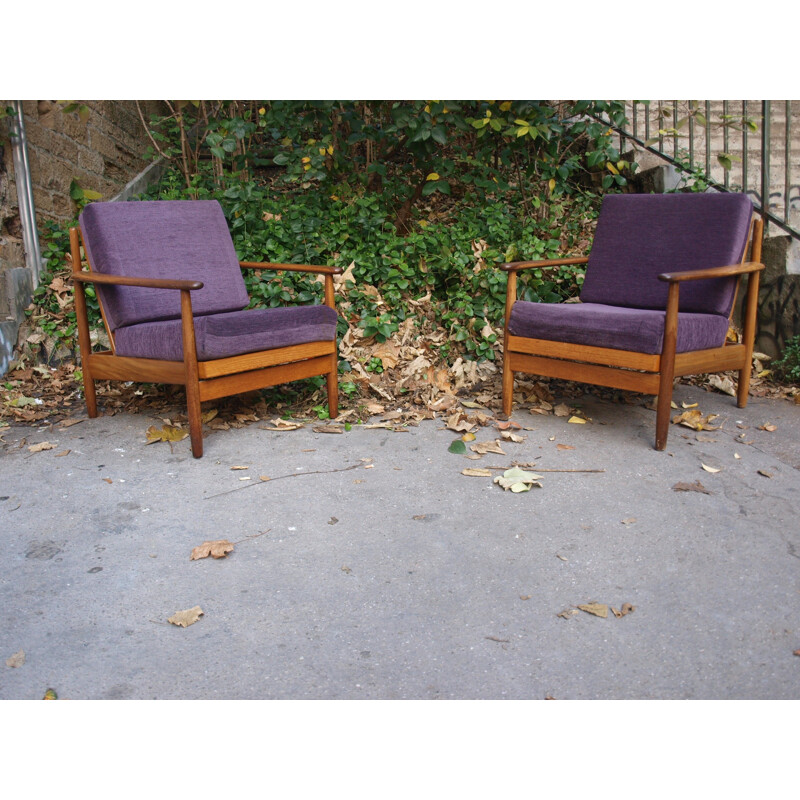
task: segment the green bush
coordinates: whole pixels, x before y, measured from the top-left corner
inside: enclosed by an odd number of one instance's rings
[[[800,335],[788,339],[780,359],[773,362],[773,369],[776,377],[785,382],[792,383],[800,383]]]

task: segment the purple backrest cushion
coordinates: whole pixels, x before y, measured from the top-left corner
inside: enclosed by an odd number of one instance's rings
[[[660,273],[693,270],[741,263],[747,242],[753,208],[747,195],[730,193],[699,193],[693,194],[638,195],[607,195],[603,201],[581,295],[581,301],[644,309],[665,309],[669,284],[656,278]],[[736,278],[685,282],[680,289],[680,310],[728,316],[734,299]]]
[[[86,253],[92,269],[102,273],[134,277],[198,280],[204,282],[204,288],[191,292],[193,313],[199,315],[241,310],[249,301],[242,274],[222,209],[217,201],[132,201],[93,203],[84,207],[79,220]],[[173,290],[149,289],[138,287],[98,287],[106,317],[112,330],[135,323],[180,318],[180,292]]]

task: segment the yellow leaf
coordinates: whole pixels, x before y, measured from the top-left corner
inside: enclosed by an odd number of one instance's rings
[[[300,160],[303,164],[307,164],[311,161],[310,157],[304,157]]]
[[[334,149],[332,145],[331,145],[327,147],[327,152],[329,155],[333,155]]]
[[[470,442],[475,440],[477,436],[473,433],[469,432],[467,433],[466,433],[461,437],[462,441],[466,442]]]
[[[188,431],[171,425],[165,425],[160,429],[155,426],[150,426],[147,430],[146,435],[148,444],[159,441],[174,442],[180,441],[189,435]]]
[[[505,102],[501,103],[499,107],[501,111],[506,111],[510,110],[512,103],[511,101],[503,101]]]
[[[323,147],[318,149],[319,154],[324,156],[327,153],[326,148]]]
[[[585,424],[586,420],[582,418],[575,416],[571,416],[567,423]]]
[[[549,189],[552,193],[556,186],[556,182],[554,178],[551,178],[548,183]]]
[[[195,623],[204,613],[198,605],[190,609],[176,612],[173,616],[168,618],[168,622],[181,627],[187,627]]]
[[[591,614],[604,618],[607,618],[608,614],[608,607],[606,604],[594,603],[588,603],[590,604],[578,605],[579,609]]]
[[[440,177],[438,173],[433,172],[429,174],[428,174],[426,178],[426,181],[432,181],[439,180]]]
[[[620,174],[618,170],[613,163],[609,161],[609,162],[606,163],[606,167],[610,170],[609,171],[616,175]]]

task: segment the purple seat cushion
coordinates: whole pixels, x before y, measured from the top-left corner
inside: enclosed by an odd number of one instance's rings
[[[583,302],[648,309],[665,309],[669,284],[656,278],[660,273],[702,269],[740,263],[746,246],[753,207],[745,194],[703,193],[696,194],[638,195],[607,195],[603,201],[581,295]],[[734,298],[736,282],[735,278],[684,283],[680,290],[680,311],[718,314],[728,318]]]
[[[210,360],[316,341],[334,341],[336,336],[337,313],[327,305],[306,306],[248,310],[194,317],[197,356],[199,360]],[[181,319],[148,322],[120,328],[115,333],[116,355],[182,361],[183,355]]]
[[[92,270],[120,276],[198,280],[204,283],[204,288],[192,292],[193,313],[197,315],[241,310],[248,305],[248,296],[224,215],[218,201],[130,201],[87,204],[79,219],[86,251]],[[103,287],[97,286],[111,331],[120,327],[155,320],[180,318],[180,293],[176,290],[148,289],[137,287]]]
[[[655,354],[662,352],[665,319],[665,311],[628,308],[591,303],[552,304],[517,301],[512,308],[509,324],[509,332],[517,336]],[[677,353],[722,346],[728,329],[728,319],[717,314],[704,314],[681,312],[678,317]]]

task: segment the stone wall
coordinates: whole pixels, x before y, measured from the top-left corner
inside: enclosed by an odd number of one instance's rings
[[[22,102],[33,193],[40,241],[44,220],[53,220],[63,224],[74,220],[77,210],[69,190],[74,179],[82,189],[99,192],[103,199],[110,199],[151,163],[143,157],[150,143],[134,101],[84,101],[89,114],[83,121],[77,113],[64,113],[65,102],[49,100],[31,100]],[[30,273],[26,268],[14,170],[13,155],[7,119],[0,119],[0,376],[6,371],[21,319],[22,311],[29,302],[32,285]],[[146,120],[153,113],[164,113],[159,101],[139,101]],[[0,101],[0,109],[11,105],[11,101]]]

